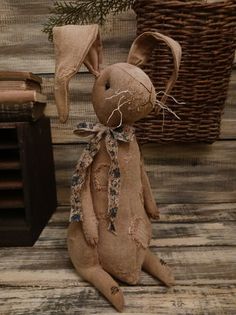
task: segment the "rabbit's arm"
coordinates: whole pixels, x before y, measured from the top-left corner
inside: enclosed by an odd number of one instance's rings
[[[90,185],[91,169],[89,168],[87,172],[86,180],[83,186],[83,188],[81,192],[81,200],[83,212],[83,217],[82,226],[84,234],[86,240],[89,245],[94,246],[97,244],[98,240],[98,225],[96,216],[94,210],[91,192]]]
[[[143,189],[144,205],[146,211],[149,217],[153,219],[159,219],[160,217],[159,209],[157,208],[155,200],[153,196],[150,184],[146,171],[145,172],[143,161],[141,161],[141,177]]]

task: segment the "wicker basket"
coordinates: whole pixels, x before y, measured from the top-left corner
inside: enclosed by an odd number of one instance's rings
[[[181,44],[183,52],[179,76],[178,80],[171,94],[180,102],[185,102],[184,105],[178,104],[169,98],[167,104],[182,120],[178,119],[170,113],[165,112],[164,124],[162,112],[157,115],[153,112],[146,118],[136,124],[137,135],[141,142],[205,142],[212,143],[219,137],[221,116],[226,98],[233,62],[236,45],[236,1],[224,1],[212,3],[208,3],[201,1],[182,1],[136,0],[134,7],[137,17],[137,31],[138,35],[146,31],[157,31],[169,36],[176,40]],[[153,81],[157,92],[165,90],[165,86],[173,68],[171,53],[165,45],[160,43],[159,47],[155,49],[148,63],[144,69]]]

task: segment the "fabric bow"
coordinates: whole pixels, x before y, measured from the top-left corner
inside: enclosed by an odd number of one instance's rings
[[[110,157],[111,161],[108,177],[108,208],[107,215],[109,219],[109,223],[108,230],[116,235],[115,219],[117,215],[119,205],[120,185],[121,180],[120,179],[121,175],[118,160],[118,141],[127,142],[131,142],[134,137],[134,128],[127,125],[116,128],[111,128],[98,123],[97,124],[84,122],[78,124],[77,128],[74,133],[83,136],[93,135],[83,152],[78,162],[72,178],[71,210],[70,219],[71,222],[83,221],[83,211],[81,201],[81,193],[86,177],[88,167],[92,164],[94,157],[100,149],[100,141],[104,135],[105,137],[105,141],[106,149]]]

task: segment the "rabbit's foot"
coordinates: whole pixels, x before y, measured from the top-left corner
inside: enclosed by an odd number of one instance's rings
[[[158,209],[154,209],[157,211],[151,211],[153,212],[149,211],[148,214],[148,215],[151,219],[155,220],[159,220],[160,218],[160,213]]]
[[[150,274],[155,277],[162,281],[166,286],[170,287],[174,285],[175,285],[175,281],[174,276],[171,269],[164,260],[160,259],[156,256],[148,249],[146,254],[142,268]]]
[[[122,312],[124,307],[124,300],[123,293],[119,286],[107,272],[99,265],[96,266],[88,268],[81,268],[77,270],[80,276],[84,279],[89,282],[97,288],[107,299],[116,309],[117,311]]]

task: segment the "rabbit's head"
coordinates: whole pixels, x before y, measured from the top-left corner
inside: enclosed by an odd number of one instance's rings
[[[147,115],[154,107],[156,97],[155,90],[151,81],[147,75],[139,68],[133,65],[126,63],[118,63],[107,67],[100,73],[95,82],[92,95],[92,100],[95,112],[100,122],[105,125],[112,127],[118,126],[122,123],[127,124],[131,124]]]
[[[83,26],[75,25],[66,25],[68,26],[56,27],[53,29],[56,58],[55,85],[55,97],[60,119],[63,123],[67,120],[69,112],[68,95],[68,87],[69,81],[74,74],[79,71],[83,62],[91,73],[95,75],[96,79],[94,85],[92,95],[92,101],[96,115],[102,124],[112,127],[117,127],[123,124],[131,124],[149,114],[154,108],[156,99],[156,95],[154,87],[148,76],[138,66],[144,64],[159,41],[164,41],[170,48],[173,54],[174,66],[174,70],[166,88],[166,94],[170,92],[176,80],[180,63],[181,55],[181,49],[178,43],[168,37],[156,32],[147,32],[137,37],[131,47],[128,58],[127,63],[119,63],[109,66],[102,70],[99,69],[102,59],[102,47],[98,25],[87,25]],[[165,94],[162,100],[165,103]]]

